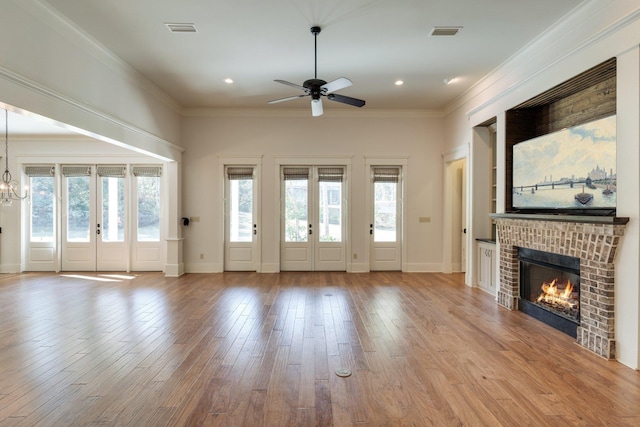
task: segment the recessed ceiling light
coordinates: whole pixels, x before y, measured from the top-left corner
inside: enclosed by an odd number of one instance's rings
[[[402,80],[397,80],[396,82],[395,80],[395,85],[398,86],[400,86],[404,84],[404,81]]]
[[[226,78],[225,80],[224,78],[224,82],[228,84],[230,84],[234,83],[234,80],[230,78]]]
[[[167,22],[163,24],[169,29],[169,31],[176,33],[193,33],[197,32],[195,25],[192,23],[171,23]]]
[[[454,78],[446,78],[443,80],[445,84],[449,85],[450,84],[454,83],[459,79],[456,77],[452,77]]]

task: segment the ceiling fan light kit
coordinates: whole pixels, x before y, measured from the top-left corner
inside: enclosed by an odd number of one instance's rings
[[[365,101],[363,100],[333,93],[334,92],[352,85],[352,82],[348,78],[342,77],[329,82],[317,78],[317,36],[321,31],[320,26],[313,26],[310,30],[314,37],[314,49],[315,69],[314,78],[306,80],[301,86],[284,80],[273,80],[276,82],[297,88],[305,92],[304,94],[282,98],[270,101],[267,103],[272,104],[291,100],[309,96],[311,99],[311,104],[312,116],[317,117],[323,114],[322,98],[323,96],[332,101],[338,102],[357,107],[361,107],[365,105]]]

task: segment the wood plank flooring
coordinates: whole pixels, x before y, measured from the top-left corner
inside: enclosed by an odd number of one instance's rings
[[[524,315],[499,308],[488,294],[463,286],[463,275],[382,273],[189,274],[179,278],[166,278],[160,273],[130,274],[0,274],[0,426],[529,426],[640,426],[640,374],[614,361],[606,361],[577,346],[573,339]],[[341,368],[351,369],[352,375],[343,379],[334,373]]]

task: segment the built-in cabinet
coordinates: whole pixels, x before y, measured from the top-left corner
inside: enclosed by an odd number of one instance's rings
[[[485,241],[478,241],[477,251],[478,261],[477,259],[478,271],[478,286],[483,290],[495,296],[496,292],[496,243]]]

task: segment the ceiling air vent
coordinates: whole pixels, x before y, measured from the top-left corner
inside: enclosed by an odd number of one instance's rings
[[[454,36],[463,28],[460,26],[446,26],[448,27],[440,26],[435,26],[432,30],[429,35],[432,36]]]
[[[195,25],[192,23],[167,23],[163,24],[169,29],[169,31],[176,33],[193,33],[197,32]]]

